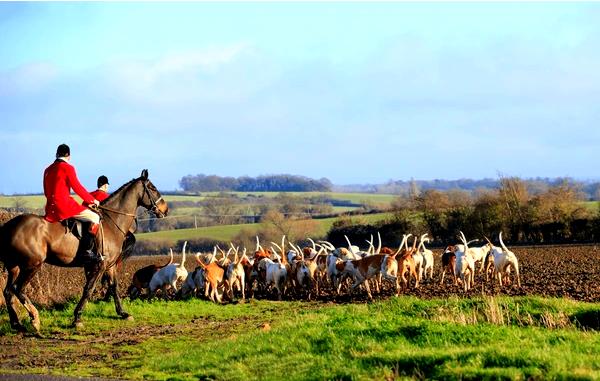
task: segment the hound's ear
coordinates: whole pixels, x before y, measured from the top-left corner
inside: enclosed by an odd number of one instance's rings
[[[147,180],[148,178],[148,171],[147,169],[143,169],[141,173],[141,177],[143,180]]]

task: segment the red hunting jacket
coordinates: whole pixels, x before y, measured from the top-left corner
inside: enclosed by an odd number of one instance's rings
[[[47,199],[45,210],[45,219],[50,222],[58,222],[78,214],[83,211],[85,207],[76,202],[70,195],[71,189],[84,200],[83,201],[90,204],[94,202],[94,198],[80,183],[76,175],[75,168],[67,162],[58,159],[44,171],[44,193]]]
[[[104,201],[105,199],[109,197],[109,194],[100,189],[98,189],[90,193],[90,195],[100,202]]]

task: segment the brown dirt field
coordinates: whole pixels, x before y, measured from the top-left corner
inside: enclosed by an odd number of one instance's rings
[[[518,288],[515,284],[500,290],[497,281],[486,283],[484,274],[477,274],[475,288],[469,292],[473,295],[480,294],[492,295],[501,294],[514,296],[519,295],[537,295],[551,297],[566,297],[580,301],[596,302],[600,300],[600,248],[592,245],[570,246],[549,246],[515,247],[510,249],[517,255],[519,261],[522,287]],[[447,276],[445,280],[446,286],[439,286],[440,268],[436,267],[434,274],[434,284],[425,281],[422,288],[418,290],[411,290],[410,294],[423,297],[443,297],[463,292],[450,286],[450,281]]]
[[[439,285],[440,269],[440,250],[434,250],[435,254],[434,280],[424,280],[419,289],[410,289],[407,294],[428,298],[456,295],[472,296],[484,294],[489,295],[501,294],[508,295],[537,295],[553,297],[567,297],[575,300],[595,302],[600,301],[600,248],[592,245],[568,245],[563,246],[548,246],[518,247],[512,248],[520,262],[522,288],[511,286],[500,290],[497,284],[486,283],[483,275],[477,275],[475,288],[466,294],[457,286],[452,286],[447,276],[443,287]],[[61,268],[45,264],[44,267],[31,283],[28,293],[35,303],[42,305],[62,304],[67,300],[79,297],[83,286],[84,278],[82,269]],[[153,263],[162,264],[169,259],[165,256],[135,256],[126,261],[119,270],[120,294],[125,296],[134,272],[140,268]],[[326,294],[318,298],[325,301],[348,302],[362,300],[364,292],[360,291],[351,296],[345,295],[338,297]],[[194,258],[187,257],[186,266],[190,272],[196,267]],[[4,287],[6,273],[0,279],[0,287]],[[0,306],[5,303],[0,293]],[[102,291],[98,291],[97,297],[102,297]],[[175,261],[181,260],[181,256],[176,256]],[[286,298],[292,299],[296,297],[291,295]],[[390,294],[389,289],[384,294]]]

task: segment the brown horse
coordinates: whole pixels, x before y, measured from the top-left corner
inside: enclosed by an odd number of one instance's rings
[[[134,224],[137,206],[141,206],[151,211],[159,218],[165,217],[169,208],[158,191],[148,178],[148,170],[143,170],[141,176],[127,183],[117,190],[101,204],[102,224],[98,234],[96,245],[105,260],[98,263],[85,262],[77,255],[79,240],[60,223],[49,223],[42,216],[28,214],[18,216],[7,222],[0,230],[0,261],[4,263],[8,273],[4,296],[12,328],[23,332],[24,328],[19,321],[15,308],[18,299],[28,312],[33,326],[39,335],[40,325],[38,311],[24,292],[24,288],[41,268],[44,262],[61,267],[84,267],[86,279],[81,299],[75,309],[73,325],[77,327],[82,326],[81,313],[91,294],[97,280],[102,273],[109,277],[109,292],[113,295],[117,314],[123,318],[130,318],[129,314],[122,309],[121,302],[117,292],[116,264],[123,259],[123,244],[126,236]]]

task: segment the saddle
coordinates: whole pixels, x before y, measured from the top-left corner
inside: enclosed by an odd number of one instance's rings
[[[83,229],[84,222],[81,221],[74,218],[69,218],[60,222],[65,228],[65,234],[71,232],[77,239],[81,240],[82,239],[84,230]],[[85,221],[86,229],[89,224],[89,223]]]

